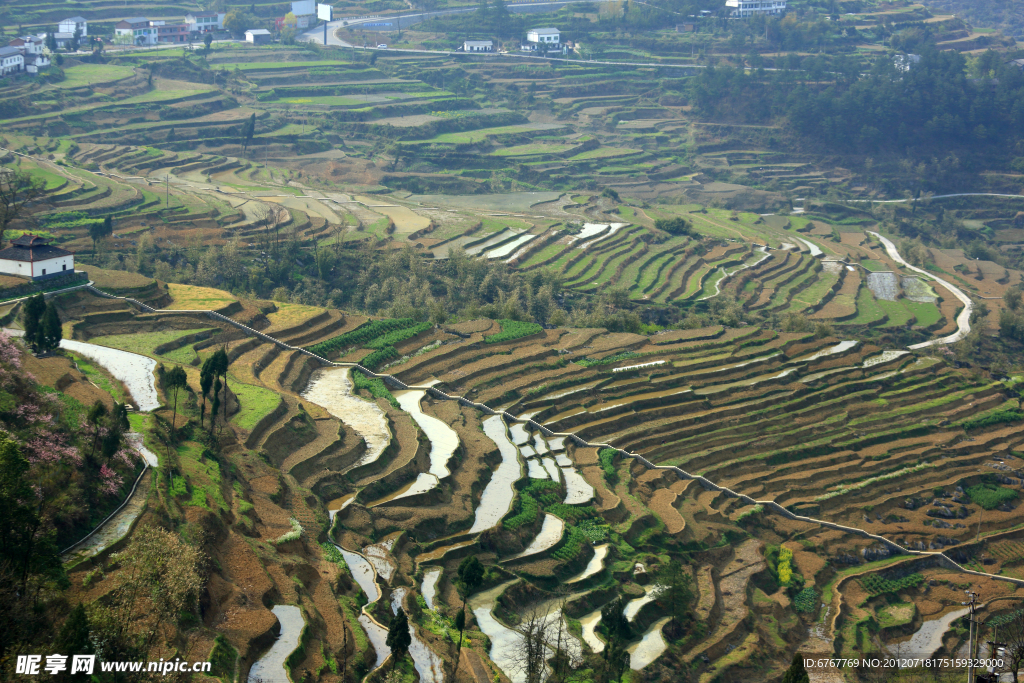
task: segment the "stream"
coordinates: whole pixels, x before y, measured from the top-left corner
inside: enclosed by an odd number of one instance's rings
[[[281,632],[270,648],[250,669],[248,679],[249,683],[291,683],[285,664],[288,657],[298,646],[301,633],[305,623],[300,608],[293,605],[277,605],[272,610],[281,625]]]
[[[349,368],[329,368],[315,371],[301,397],[324,408],[363,438],[366,444],[366,452],[358,461],[345,469],[343,473],[377,460],[390,442],[391,436],[385,414],[375,403],[364,400],[354,395],[352,382]]]

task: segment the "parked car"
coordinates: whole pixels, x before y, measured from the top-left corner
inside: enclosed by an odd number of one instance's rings
[[[377,49],[388,49],[388,48],[387,44],[378,44],[377,47]]]

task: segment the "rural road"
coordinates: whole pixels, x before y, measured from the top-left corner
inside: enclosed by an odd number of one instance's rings
[[[846,201],[861,203],[877,203],[881,204],[894,203],[901,203],[919,201],[924,201],[936,199],[962,197],[972,197],[976,196],[983,197],[993,197],[1016,198],[1024,199],[1024,195],[989,193],[957,193],[953,194],[936,195],[915,199],[909,198],[889,200],[855,199]]]
[[[406,14],[350,18],[340,18],[327,23],[327,44],[344,47],[357,47],[335,36],[336,30],[343,27],[360,27],[368,31],[386,33],[410,27],[431,17],[477,11],[477,6],[425,12],[414,12]],[[507,8],[510,13],[525,13],[542,12],[571,4],[566,0],[553,2],[507,4]],[[305,42],[315,42],[323,44],[323,25],[304,31],[298,39]],[[446,51],[402,50],[409,52],[438,53],[446,54]],[[364,26],[367,24],[382,24],[378,26]]]
[[[873,235],[878,238],[885,248],[888,255],[899,264],[910,270],[917,272],[938,283],[946,289],[964,304],[964,308],[957,317],[958,331],[949,336],[909,346],[910,349],[918,349],[941,344],[950,344],[965,338],[970,331],[970,318],[973,311],[973,304],[970,298],[959,289],[946,281],[925,270],[908,264],[900,255],[892,241],[876,232],[868,231],[868,234]]]

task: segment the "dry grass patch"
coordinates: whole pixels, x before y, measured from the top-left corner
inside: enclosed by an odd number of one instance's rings
[[[237,301],[235,297],[227,292],[212,288],[178,284],[169,284],[168,288],[173,301],[167,308],[190,310],[216,310]]]

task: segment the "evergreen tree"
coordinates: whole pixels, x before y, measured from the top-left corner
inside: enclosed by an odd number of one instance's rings
[[[405,656],[411,643],[411,636],[408,620],[403,608],[399,607],[395,616],[391,621],[387,638],[385,643],[391,650],[393,658],[392,667],[393,671],[398,661]]]
[[[465,612],[467,597],[482,584],[485,572],[484,567],[474,554],[465,558],[460,564],[457,571],[456,586],[463,599],[462,609],[456,616],[456,626],[459,630],[459,636],[456,646],[456,655],[453,661],[451,679],[455,680],[460,659],[465,623]]]
[[[95,653],[90,636],[91,628],[89,619],[83,604],[80,603],[74,607],[60,630],[54,645],[55,651],[62,653],[86,655]],[[81,672],[73,676],[64,671],[57,680],[68,681],[77,681],[88,682],[90,677]]]
[[[42,321],[41,327],[40,348],[44,351],[53,351],[59,347],[62,336],[62,326],[55,304],[51,304],[46,306]]]
[[[175,366],[164,375],[164,385],[165,391],[171,394],[173,402],[171,432],[172,438],[174,434],[176,421],[176,409],[179,391],[187,387],[188,382],[187,375],[181,366]]]
[[[23,315],[23,324],[25,332],[25,339],[37,354],[41,351],[41,344],[43,332],[43,324],[42,319],[46,311],[47,306],[43,294],[39,294],[25,301]]]
[[[792,660],[791,665],[782,678],[782,683],[809,683],[809,676],[804,666],[803,659],[800,653],[796,653]]]
[[[242,132],[243,154],[246,152],[248,147],[251,143],[254,135],[256,122],[256,115],[254,112],[246,121],[243,125]]]

